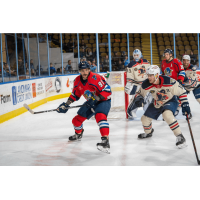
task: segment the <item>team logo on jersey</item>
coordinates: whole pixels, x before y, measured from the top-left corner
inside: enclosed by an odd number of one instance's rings
[[[173,70],[168,67],[164,70],[165,75],[168,76],[172,76],[172,74]]]
[[[91,77],[95,80],[97,80],[97,79],[96,75],[94,75]]]
[[[137,76],[142,76],[142,78],[143,78],[146,72],[145,66],[141,66],[138,70],[139,75]]]
[[[139,69],[136,68],[133,70],[137,71]]]
[[[156,97],[156,99],[158,103],[162,104],[165,102],[162,102],[166,100],[170,98],[166,95],[166,92],[163,88],[161,91],[157,92]]]

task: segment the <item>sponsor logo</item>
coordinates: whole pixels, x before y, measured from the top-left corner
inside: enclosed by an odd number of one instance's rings
[[[46,92],[51,88],[52,88],[53,85],[52,80],[50,77],[45,84],[45,88]]]
[[[58,94],[61,90],[61,80],[57,77],[56,76],[55,83],[55,89]]]
[[[36,94],[37,96],[43,94],[44,94],[43,86],[42,83],[38,83],[40,84],[37,84],[37,90]]]
[[[11,101],[11,99],[10,95],[7,95],[3,96],[5,95],[0,95],[1,97],[1,104],[6,103]]]
[[[113,75],[111,73],[109,78],[111,78],[111,83],[114,84],[122,84],[122,82],[121,73],[117,73]]]
[[[34,99],[36,96],[36,84],[34,83],[32,83],[32,93]]]
[[[68,88],[70,86],[69,82],[69,78],[67,78],[66,88],[67,87]]]
[[[31,88],[31,84],[27,84],[23,85],[19,85],[18,87],[16,86],[12,86],[12,93],[13,105],[17,105],[16,104],[32,98]]]

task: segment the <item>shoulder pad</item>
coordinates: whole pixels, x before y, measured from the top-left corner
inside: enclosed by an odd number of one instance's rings
[[[144,81],[141,86],[143,89],[147,88],[153,84],[150,84],[148,79],[144,80]]]
[[[136,63],[135,61],[131,61],[128,65],[128,68],[132,68]]]
[[[143,62],[148,62],[148,60],[147,59],[143,59],[142,58]]]
[[[194,71],[196,71],[196,67],[195,67],[191,64],[189,68],[190,69]]]

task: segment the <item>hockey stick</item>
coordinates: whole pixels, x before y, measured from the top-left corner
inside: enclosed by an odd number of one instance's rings
[[[188,113],[186,116],[189,128],[191,137],[192,139],[194,149],[197,161],[198,165],[200,165],[200,160],[199,160],[196,148],[193,136],[190,124],[188,116]]]
[[[26,104],[22,105],[32,114],[38,114],[48,112],[52,112],[57,110],[58,109],[47,110],[43,111],[35,112]],[[85,105],[80,105],[76,106],[70,107],[68,109],[76,108],[84,106]]]

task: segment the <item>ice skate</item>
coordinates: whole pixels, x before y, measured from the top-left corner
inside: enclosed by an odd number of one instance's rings
[[[106,137],[101,137],[102,141],[101,143],[97,143],[97,149],[105,153],[111,154],[110,153],[110,148],[109,139]]]
[[[151,133],[148,134],[146,133],[139,134],[138,137],[140,139],[144,139],[150,137],[152,137],[154,130],[155,129],[152,129]]]
[[[69,141],[81,141],[83,134],[84,130],[84,128],[80,134],[75,133],[74,135],[69,137]]]
[[[176,142],[176,146],[181,149],[182,148],[186,147],[187,146],[186,141],[183,135],[181,134],[177,136]]]

